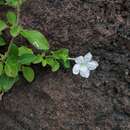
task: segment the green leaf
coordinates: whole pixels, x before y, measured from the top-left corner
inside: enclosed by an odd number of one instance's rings
[[[10,6],[16,7],[21,5],[25,0],[6,0],[7,4]]]
[[[33,64],[37,64],[42,62],[43,59],[41,55],[37,55],[35,61],[34,59]]]
[[[19,57],[19,63],[22,64],[28,65],[35,61],[36,57],[35,55],[31,54],[25,54]]]
[[[13,36],[11,37],[15,37],[18,36],[22,28],[20,27],[22,26],[14,26],[10,28],[10,34]]]
[[[46,60],[48,65],[50,65],[52,69],[52,73],[53,72],[57,71],[60,67],[60,66],[59,62],[55,60],[52,58],[47,58]]]
[[[6,45],[6,43],[4,39],[0,36],[0,46],[2,46]]]
[[[19,49],[19,54],[18,55],[20,56],[26,54],[33,54],[33,53],[32,49],[26,47],[26,46],[23,46],[19,47],[18,51]]]
[[[0,77],[0,91],[2,92],[6,92],[12,88],[14,84],[18,79],[18,77],[14,78],[11,78],[7,76],[4,74],[3,73]]]
[[[30,67],[22,67],[22,70],[24,78],[29,82],[32,82],[34,80],[35,74],[32,68]]]
[[[12,26],[16,25],[17,21],[17,17],[15,13],[11,11],[7,12],[7,15],[6,16],[9,24],[14,25]]]
[[[38,49],[41,50],[48,50],[49,49],[49,45],[47,40],[44,35],[43,36],[40,32],[32,30],[23,30],[22,32],[21,30],[21,35],[24,37],[33,45]]]
[[[59,60],[64,60],[64,61],[68,60],[69,55],[69,51],[70,50],[66,49],[62,48],[64,49],[60,49],[56,51],[52,52],[54,58],[55,58]]]
[[[7,27],[6,23],[2,20],[0,20],[0,32],[6,29]]]
[[[5,4],[5,0],[0,0],[0,5],[4,5]]]
[[[64,61],[63,60],[63,64],[66,69],[70,68],[70,61],[68,60]]]
[[[7,76],[15,78],[13,77],[16,77],[18,74],[19,68],[19,64],[18,64],[16,59],[8,58],[10,59],[6,59],[8,60],[6,61],[4,69]]]
[[[18,5],[18,1],[16,0],[6,0],[6,1],[8,5],[16,7]]]
[[[47,60],[46,59],[42,59],[42,65],[44,68],[47,64]]]
[[[70,68],[70,61],[68,60],[69,56],[69,50],[64,48],[58,50],[57,51],[53,51],[52,53],[52,57],[53,57],[61,62],[62,62],[65,68]],[[61,60],[62,61],[60,61],[60,60]]]
[[[13,43],[10,49],[9,56],[10,57],[14,57],[15,60],[18,56],[18,47],[14,44]]]
[[[9,56],[8,56],[6,61],[5,64],[4,71],[5,69],[5,74],[10,77],[14,77],[13,78],[17,76],[18,74],[19,69],[18,56],[18,47],[14,44],[12,44],[9,54]]]
[[[3,71],[3,63],[0,62],[0,77],[2,75]]]

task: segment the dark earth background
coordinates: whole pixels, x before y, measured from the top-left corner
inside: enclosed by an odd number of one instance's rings
[[[28,84],[23,78],[19,83],[18,82],[12,90],[4,95],[3,99],[0,103],[0,130],[130,130],[130,0],[27,0],[22,9],[22,24],[27,27],[31,27],[39,30],[44,33],[49,40],[52,49],[64,47],[69,49],[72,57],[86,54],[87,52],[91,51],[95,58],[99,63],[100,65],[96,71],[92,72],[89,79],[84,79],[79,76],[74,76],[70,70],[61,69],[59,72],[53,73],[49,69],[45,69],[39,66],[34,66],[37,75],[35,80],[32,84]]]

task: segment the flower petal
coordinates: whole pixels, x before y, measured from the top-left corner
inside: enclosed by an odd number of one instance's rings
[[[75,62],[78,64],[84,63],[84,57],[82,56],[78,56],[80,57],[75,58]]]
[[[92,55],[89,51],[84,57],[85,62],[88,62],[92,60]]]
[[[72,69],[73,73],[73,74],[77,75],[79,73],[80,69],[80,65],[79,64],[75,64],[73,67],[73,71]]]
[[[88,69],[91,70],[95,70],[99,65],[97,61],[90,61],[92,62],[88,62],[87,65]]]
[[[84,68],[84,71],[80,71],[80,75],[85,78],[88,78],[90,75],[90,70],[89,70],[86,68],[88,67]]]

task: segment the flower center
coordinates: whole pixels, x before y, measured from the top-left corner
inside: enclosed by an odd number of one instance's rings
[[[86,65],[83,63],[80,64],[81,67],[85,67]]]

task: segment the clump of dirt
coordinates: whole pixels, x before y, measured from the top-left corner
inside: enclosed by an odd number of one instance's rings
[[[130,130],[130,44],[129,46],[130,38],[129,34],[130,22],[130,0],[28,0],[24,5],[22,9],[22,19],[21,23],[25,26],[38,29],[45,34],[49,41],[52,49],[63,47],[68,48],[72,56],[83,55],[88,52],[91,51],[95,58],[99,63],[100,65],[97,70],[92,73],[89,79],[84,79],[77,76],[73,76],[71,70],[62,70],[53,74],[50,70],[44,69],[39,66],[35,66],[36,74],[36,79],[31,85],[22,80],[9,92],[4,96],[3,101],[0,102],[0,130]]]

